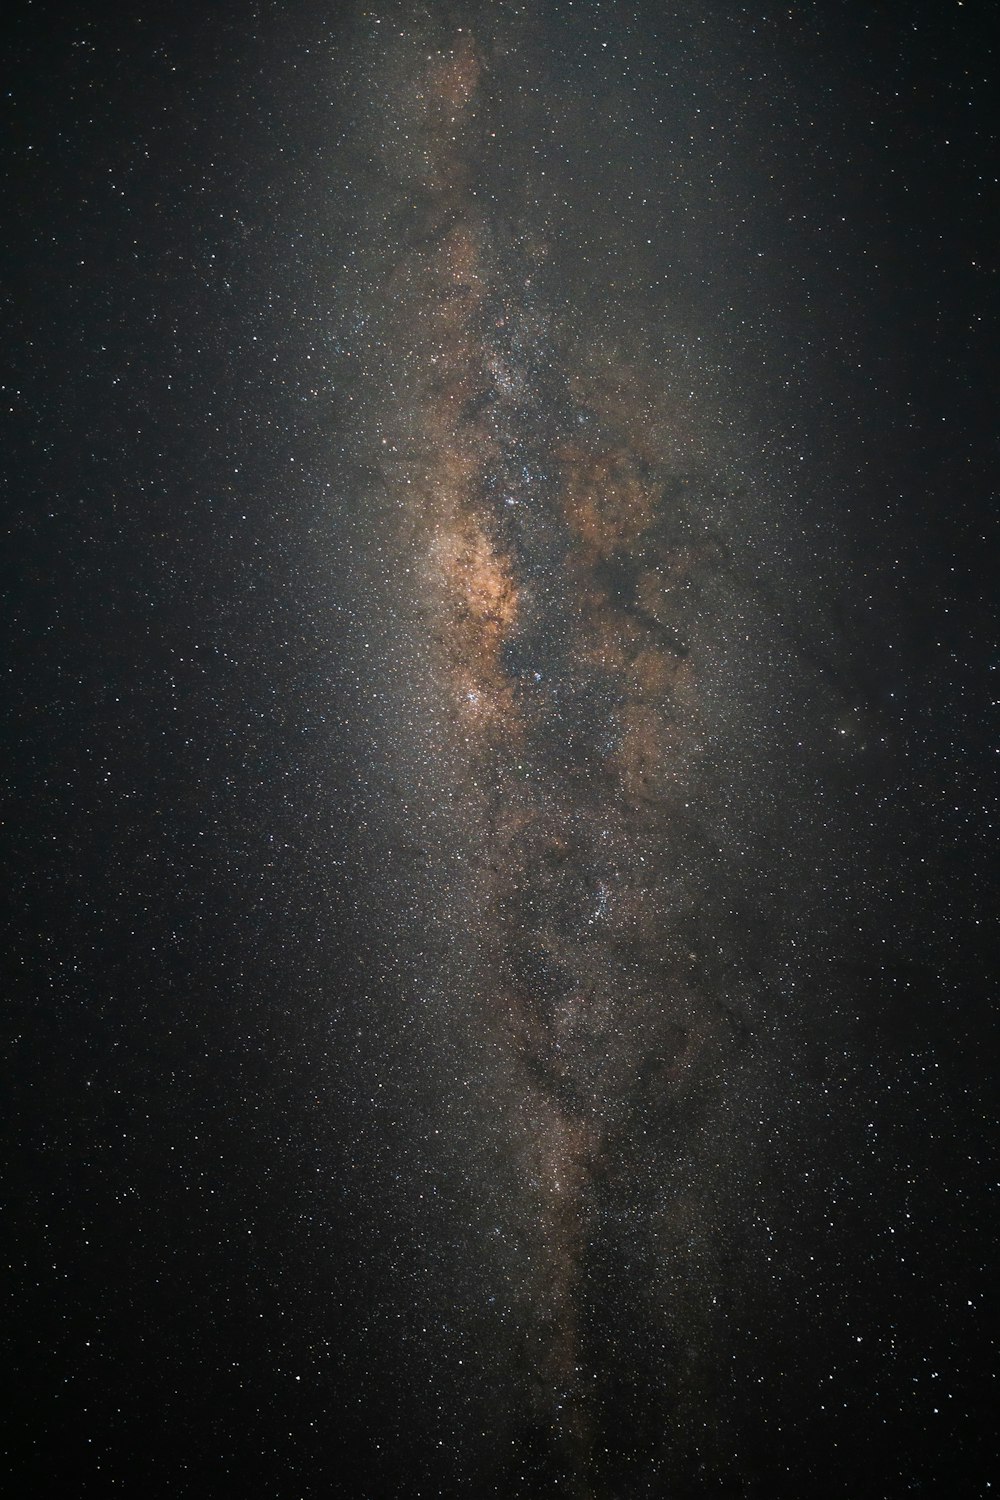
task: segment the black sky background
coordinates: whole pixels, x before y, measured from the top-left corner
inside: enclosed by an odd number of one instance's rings
[[[361,1495],[458,1492],[462,1462],[438,1449],[451,1418],[421,1406],[419,1324],[440,1290],[421,1283],[407,1166],[425,1103],[375,1100],[396,1017],[373,939],[369,873],[387,858],[368,741],[380,731],[363,644],[378,597],[377,565],[343,499],[353,477],[331,433],[345,417],[339,269],[358,213],[341,144],[350,128],[329,78],[350,45],[352,15],[305,6],[175,7],[162,16],[22,5],[7,45],[5,474],[4,985],[8,1137],[7,1469],[11,1493]],[[741,392],[747,427],[805,445],[803,489],[818,496],[798,548],[841,548],[853,570],[838,623],[857,711],[890,745],[862,774],[886,793],[883,866],[871,883],[870,944],[846,965],[844,1140],[827,1144],[814,1212],[817,1270],[775,1314],[772,1340],[733,1341],[741,1393],[742,1495],[981,1494],[995,1469],[995,1361],[988,1300],[995,1280],[993,746],[995,409],[994,23],[987,6],[942,4],[711,8],[728,60],[746,46],[750,82],[706,64],[697,86],[746,132],[715,206],[698,182],[708,147],[696,142],[679,188],[596,239],[575,270],[584,306],[651,240],[649,274],[710,342],[725,393]],[[638,36],[666,102],[682,87],[658,6],[582,7],[558,35],[585,96]],[[847,1160],[873,1102],[887,1125],[883,1153]],[[814,107],[815,135],[787,116],[781,78]],[[884,1218],[907,1240],[903,1261],[884,1254]],[[690,194],[695,230],[679,238],[678,193]],[[657,181],[659,146],[648,140],[641,170]],[[737,214],[740,164],[758,171]],[[433,1165],[445,1196],[455,1190],[445,1155]],[[459,1252],[442,1235],[441,1280]]]

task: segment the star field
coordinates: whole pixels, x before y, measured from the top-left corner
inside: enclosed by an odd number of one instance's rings
[[[7,1468],[19,1493],[300,1496],[985,1495],[993,1482],[993,915],[989,564],[991,56],[977,8],[461,4],[232,9],[154,17],[28,11],[17,23],[7,166],[16,347],[8,372],[6,949],[11,1211]]]

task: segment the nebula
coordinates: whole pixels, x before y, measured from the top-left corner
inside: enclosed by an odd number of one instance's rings
[[[517,1381],[524,1392],[508,1414],[515,1452],[546,1493],[598,1495],[608,1448],[607,1366],[629,1361],[600,1309],[615,1242],[616,1184],[637,1171],[636,1144],[650,1100],[660,1121],[690,1095],[710,1099],[721,1053],[740,1044],[740,1026],[705,980],[703,954],[696,952],[698,815],[704,745],[700,649],[704,581],[720,566],[720,547],[695,509],[703,495],[697,438],[655,369],[629,360],[607,340],[579,337],[547,302],[543,271],[553,248],[534,224],[491,216],[480,168],[494,130],[496,56],[467,29],[425,24],[396,30],[376,56],[390,106],[378,115],[380,181],[391,183],[387,267],[378,292],[380,401],[372,401],[366,434],[394,513],[395,545],[421,613],[416,653],[427,663],[440,737],[423,764],[476,855],[463,877],[469,968],[456,982],[506,1077],[505,1146],[521,1189],[515,1218],[527,1240]],[[674,1241],[692,1236],[691,1207],[664,1190],[650,1212],[665,1260]],[[681,1358],[651,1398],[660,1415],[680,1410],[690,1372]],[[680,1302],[655,1314],[679,1341],[695,1314]],[[443,901],[436,920],[446,948],[458,938]]]

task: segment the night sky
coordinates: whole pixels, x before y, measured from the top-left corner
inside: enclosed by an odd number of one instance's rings
[[[17,1496],[408,1497],[976,1497],[1000,1486],[996,1438],[996,715],[996,116],[995,17],[973,0],[759,5],[696,0],[261,4],[17,8],[7,49],[4,670],[5,1491]]]

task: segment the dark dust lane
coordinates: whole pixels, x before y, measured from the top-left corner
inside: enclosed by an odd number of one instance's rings
[[[517,169],[532,170],[516,109],[540,52],[536,30],[498,14],[487,24],[445,13],[367,27],[365,75],[378,102],[362,135],[371,150],[369,257],[355,274],[371,341],[359,444],[379,474],[371,490],[386,525],[401,619],[396,647],[420,664],[421,687],[382,733],[410,725],[397,760],[409,803],[425,803],[431,890],[446,844],[461,845],[460,872],[427,908],[438,951],[464,954],[445,984],[450,1012],[469,1033],[465,1071],[484,1046],[491,1060],[474,1107],[512,1174],[496,1216],[519,1248],[500,1276],[509,1310],[494,1458],[503,1473],[545,1493],[610,1494],[630,1468],[665,1474],[726,1465],[716,1440],[724,1272],[719,1262],[726,1180],[742,1150],[726,1112],[761,1005],[762,976],[780,943],[767,917],[741,931],[738,863],[745,844],[782,828],[773,777],[755,737],[763,650],[787,658],[777,670],[784,711],[808,718],[796,651],[784,648],[764,586],[749,586],[732,560],[740,538],[723,535],[727,482],[712,422],[699,416],[681,377],[629,330],[580,329],[588,314],[567,296],[560,237]],[[557,99],[531,104],[536,126],[560,112]],[[784,814],[796,816],[803,791],[789,781]],[[722,679],[743,658],[748,676],[735,690]],[[621,1415],[643,1426],[639,1457]],[[452,1071],[441,1087],[469,1086]]]

